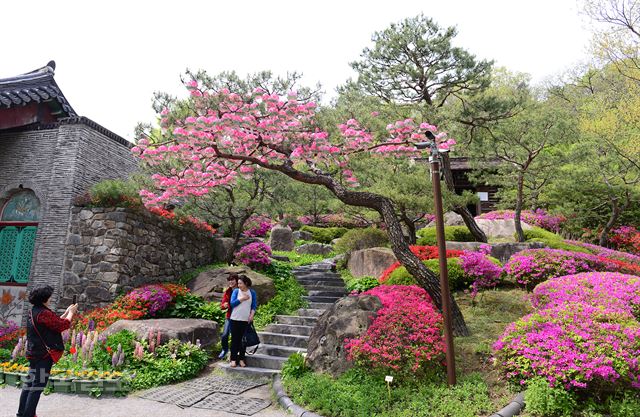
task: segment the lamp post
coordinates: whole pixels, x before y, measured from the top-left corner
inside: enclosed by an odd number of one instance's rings
[[[446,253],[446,244],[444,232],[444,223],[442,197],[440,179],[440,151],[438,147],[436,139],[432,132],[428,131],[425,133],[428,141],[414,144],[419,149],[430,149],[430,155],[429,159],[433,188],[437,242],[439,259],[440,285],[442,312],[444,320],[444,334],[446,349],[447,382],[449,386],[456,385],[455,359],[452,329],[452,315]]]

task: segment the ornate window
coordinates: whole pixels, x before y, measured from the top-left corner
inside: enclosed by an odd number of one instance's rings
[[[0,217],[0,283],[12,282],[23,284],[27,284],[30,273],[37,228],[37,224],[40,207],[39,200],[31,190],[21,190],[11,196],[2,209]]]

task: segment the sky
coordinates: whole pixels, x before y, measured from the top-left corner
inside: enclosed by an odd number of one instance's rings
[[[321,82],[327,102],[334,95],[336,87],[355,75],[348,63],[358,59],[364,47],[371,46],[371,35],[395,22],[424,13],[442,26],[456,26],[459,32],[453,44],[464,48],[481,59],[492,59],[509,70],[529,73],[535,83],[558,74],[587,59],[591,35],[585,17],[580,14],[578,0],[452,0],[442,1],[424,0],[360,1],[350,0],[292,1],[286,0],[252,1],[140,0],[80,1],[4,0],[0,9],[0,30],[3,34],[0,50],[0,78],[13,76],[34,70],[55,59],[57,65],[55,79],[67,99],[79,115],[87,117],[129,140],[134,140],[133,129],[138,122],[155,122],[155,116],[151,106],[153,91],[164,91],[182,97],[187,96],[179,76],[187,69],[205,69],[211,74],[233,69],[241,75],[270,69],[278,75],[294,70],[304,74],[303,84],[311,85]]]

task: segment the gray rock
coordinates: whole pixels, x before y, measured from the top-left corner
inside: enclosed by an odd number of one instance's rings
[[[232,254],[233,250],[233,245],[234,239],[230,238],[213,238],[214,244],[214,259],[217,261],[223,261],[227,260],[230,255]]]
[[[331,245],[327,245],[319,243],[308,243],[310,244],[305,244],[298,247],[294,250],[299,254],[327,255],[332,252],[333,249]]]
[[[373,276],[371,277],[379,278],[382,273],[397,260],[391,249],[378,247],[380,248],[371,248],[354,251],[349,256],[347,266],[349,270],[354,277]]]
[[[376,312],[383,306],[376,296],[359,296],[357,297],[345,297],[336,302],[320,317],[309,338],[306,359],[308,365],[315,371],[326,372],[335,377],[340,375],[352,367],[352,363],[347,361],[344,346],[345,339],[356,338],[364,334],[371,324]]]
[[[311,233],[304,231],[294,231],[293,234],[294,240],[300,240],[309,241],[313,240],[313,236]]]
[[[485,233],[489,239],[493,238],[506,239],[514,241],[515,229],[515,223],[513,219],[496,220],[476,219],[478,225]],[[531,229],[531,226],[523,222],[522,225],[523,230],[527,230]]]
[[[187,284],[187,286],[193,294],[199,295],[209,301],[216,301],[220,300],[227,286],[227,280],[228,276],[234,273],[247,275],[252,281],[252,287],[256,292],[259,305],[266,303],[275,296],[275,286],[271,278],[256,272],[245,266],[236,266],[216,269],[205,271],[201,273]]]
[[[219,340],[219,335],[218,324],[214,321],[199,319],[183,319],[171,318],[169,319],[125,320],[120,320],[114,323],[105,330],[105,334],[108,335],[124,330],[129,330],[135,333],[141,339],[147,339],[150,330],[160,331],[161,335],[161,344],[165,343],[171,339],[177,339],[184,342],[190,342],[195,343],[198,338],[205,349],[215,346]]]
[[[293,235],[291,228],[287,226],[282,226],[278,224],[271,229],[269,244],[272,250],[283,251],[292,251],[295,246]]]
[[[465,225],[463,218],[461,216],[454,212],[447,212],[443,215],[445,226],[460,226]]]

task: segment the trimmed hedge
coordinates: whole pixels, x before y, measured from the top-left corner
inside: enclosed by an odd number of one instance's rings
[[[310,226],[304,226],[299,230],[308,232],[313,235],[313,240],[321,243],[330,244],[332,240],[342,237],[349,229],[342,227],[330,227],[326,228]]]
[[[586,248],[571,244],[565,242],[562,236],[538,227],[533,227],[531,230],[523,230],[526,242],[540,242],[552,249],[558,249],[583,253],[593,253]]]
[[[460,290],[467,289],[474,280],[466,276],[460,264],[460,258],[448,258],[447,261],[449,284],[451,290]],[[390,278],[383,283],[385,285],[417,285],[415,278],[407,271],[405,267],[401,266],[391,273]],[[423,264],[437,275],[439,275],[439,259],[431,259],[423,261]]]
[[[466,226],[445,226],[445,241],[469,242],[473,242],[476,240]],[[417,234],[419,238],[417,241],[417,245],[424,246],[437,246],[436,231],[436,227],[428,227],[418,230]]]
[[[336,253],[344,253],[364,249],[376,247],[387,246],[389,242],[388,236],[386,232],[374,227],[368,227],[370,228],[356,229],[352,229],[348,231],[343,235],[335,246]]]

